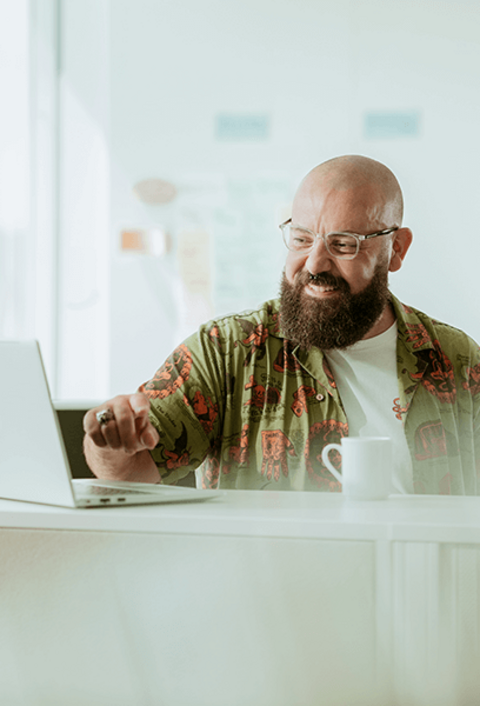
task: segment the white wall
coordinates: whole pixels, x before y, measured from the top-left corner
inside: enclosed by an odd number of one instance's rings
[[[109,358],[110,276],[110,221],[109,80],[109,4],[107,0],[68,1],[60,3],[59,149],[58,160],[59,183],[58,194],[58,212],[60,245],[58,257],[60,267],[58,313],[58,383],[55,395],[59,398],[89,399],[108,397]]]
[[[0,95],[2,99],[0,114],[0,338],[16,338],[27,337],[32,334],[33,289],[32,282],[32,247],[30,202],[29,81],[30,48],[28,41],[28,2],[20,0],[13,7],[5,0],[0,0]]]
[[[84,242],[83,264],[74,276],[77,300],[88,302],[94,258],[97,298],[95,317],[84,311],[83,326],[75,325],[79,314],[65,308],[62,329],[67,361],[59,397],[99,397],[104,392],[129,391],[151,375],[173,347],[203,317],[249,306],[275,294],[284,255],[277,226],[287,210],[298,180],[315,164],[341,153],[362,153],[383,161],[395,171],[404,189],[407,223],[416,237],[403,270],[391,277],[392,289],[406,302],[459,327],[480,340],[480,319],[472,289],[476,283],[480,180],[478,172],[480,99],[477,89],[480,78],[480,3],[466,0],[296,0],[215,0],[175,2],[164,0],[70,0],[62,4],[62,89],[69,100],[63,114],[63,244]],[[220,113],[265,115],[271,123],[268,139],[258,142],[225,142],[215,137],[215,120]],[[173,252],[162,258],[119,252],[119,235],[122,228],[163,226],[172,235]],[[204,275],[208,292],[201,301],[183,275],[177,247],[193,232],[209,244],[211,268]],[[367,112],[418,112],[420,129],[415,137],[367,138],[364,127]],[[167,179],[178,187],[178,197],[172,204],[151,206],[140,203],[131,192],[136,181],[152,177]],[[82,202],[75,198],[79,182],[87,184]],[[84,115],[85,133],[71,131]],[[81,384],[75,380],[74,369],[83,371]],[[78,259],[72,250],[64,263]],[[109,371],[109,381],[101,388],[105,371]],[[69,204],[82,205],[74,212]]]

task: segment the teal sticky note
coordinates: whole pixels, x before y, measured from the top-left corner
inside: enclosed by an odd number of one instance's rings
[[[371,139],[414,138],[419,136],[420,130],[420,115],[418,111],[411,111],[409,112],[373,112],[365,114],[364,125],[364,137]]]
[[[268,139],[269,135],[269,116],[262,114],[217,114],[215,121],[215,136],[217,140],[226,141],[263,141]]]

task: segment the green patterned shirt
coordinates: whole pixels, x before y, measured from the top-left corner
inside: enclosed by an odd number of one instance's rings
[[[341,487],[320,460],[323,447],[348,435],[348,423],[333,375],[321,350],[316,348],[306,351],[282,336],[279,321],[279,300],[270,300],[255,311],[224,317],[206,324],[177,348],[152,379],[139,388],[150,398],[150,418],[160,435],[159,445],[151,452],[164,483],[173,483],[197,468],[205,488],[270,489],[340,491]],[[433,320],[422,313],[404,305],[392,296],[398,330],[397,346],[398,398],[394,400],[392,411],[403,423],[412,461],[415,493],[472,495],[479,494],[480,448],[480,353],[477,344],[460,330]]]

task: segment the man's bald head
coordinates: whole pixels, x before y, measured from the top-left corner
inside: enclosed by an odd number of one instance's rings
[[[296,199],[308,192],[319,190],[334,190],[338,192],[354,190],[358,193],[370,194],[379,201],[378,205],[383,207],[389,214],[390,225],[401,225],[403,217],[403,196],[398,182],[395,176],[389,168],[377,161],[360,155],[346,155],[331,159],[319,165],[310,171],[301,183],[297,192]]]

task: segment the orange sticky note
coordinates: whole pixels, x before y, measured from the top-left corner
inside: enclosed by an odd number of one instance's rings
[[[145,252],[145,243],[144,232],[141,230],[121,230],[121,249],[124,250],[130,251]]]

